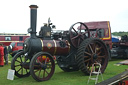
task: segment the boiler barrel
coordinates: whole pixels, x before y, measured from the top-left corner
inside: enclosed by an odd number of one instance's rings
[[[69,54],[70,49],[70,45],[69,45],[66,43],[61,41],[53,40],[42,40],[41,38],[42,50],[43,52],[47,52],[53,55],[65,55]],[[65,44],[66,45],[61,45],[61,43]]]

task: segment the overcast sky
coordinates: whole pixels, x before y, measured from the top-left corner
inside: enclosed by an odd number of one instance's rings
[[[47,22],[49,17],[51,18],[52,23],[56,25],[56,29],[59,30],[68,30],[72,24],[76,23],[77,22],[81,22],[100,21],[110,21],[111,29],[112,32],[127,31],[128,31],[128,1],[126,0],[1,0],[0,3],[0,33],[27,33],[27,30],[30,26],[30,10],[29,6],[32,4],[38,5],[39,7],[37,10],[37,32],[39,31],[41,26],[42,26],[44,25],[42,24]]]

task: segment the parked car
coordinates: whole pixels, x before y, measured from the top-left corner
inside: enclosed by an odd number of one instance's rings
[[[22,50],[23,50],[23,43],[25,42],[21,41],[19,42],[13,42],[8,46],[8,50],[9,54],[13,57],[16,53]]]

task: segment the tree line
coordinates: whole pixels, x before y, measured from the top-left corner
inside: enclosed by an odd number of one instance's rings
[[[120,36],[127,35],[128,37],[128,32],[112,32],[111,34],[115,36]]]

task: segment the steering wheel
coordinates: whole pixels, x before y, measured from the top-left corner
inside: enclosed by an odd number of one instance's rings
[[[78,22],[74,24],[70,27],[69,32],[69,40],[72,46],[76,48],[78,48],[78,47],[84,39],[89,38],[90,37],[90,33],[88,28],[85,24],[81,22]]]

